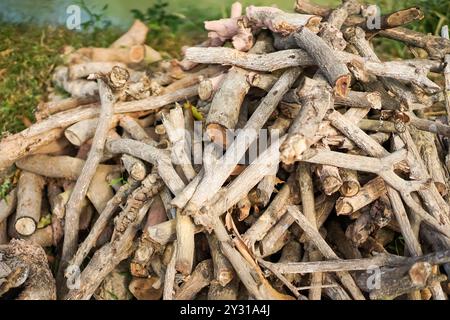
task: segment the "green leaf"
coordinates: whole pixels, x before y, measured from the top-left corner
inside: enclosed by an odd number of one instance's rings
[[[47,215],[41,217],[39,222],[37,226],[38,229],[41,229],[51,224],[51,214],[47,214]]]

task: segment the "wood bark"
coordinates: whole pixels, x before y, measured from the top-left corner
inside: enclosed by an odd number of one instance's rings
[[[20,176],[17,188],[17,209],[14,224],[15,229],[20,235],[29,236],[35,232],[41,216],[41,205],[43,193],[43,189],[45,185],[45,179],[41,176],[29,172],[23,171]]]
[[[78,243],[79,221],[81,205],[83,199],[86,195],[87,191],[101,159],[108,131],[110,127],[113,116],[113,109],[115,100],[111,90],[102,80],[98,80],[99,91],[101,104],[101,113],[99,117],[99,122],[93,140],[92,147],[82,171],[74,187],[74,189],[66,206],[64,237],[63,248],[60,267],[59,274],[62,275],[70,260],[76,252]]]

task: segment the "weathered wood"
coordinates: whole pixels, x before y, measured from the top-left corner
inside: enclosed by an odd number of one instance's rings
[[[382,178],[378,177],[367,183],[360,189],[358,193],[352,196],[341,197],[337,200],[336,207],[336,211],[338,215],[349,215],[355,212],[376,200],[384,194],[386,193],[385,183]]]
[[[12,288],[22,287],[16,299],[19,300],[56,300],[56,292],[55,281],[49,268],[47,258],[43,249],[39,246],[28,242],[24,240],[11,240],[10,244],[0,246],[0,265],[2,272],[2,278],[6,276],[6,281],[0,285],[0,297]],[[6,274],[3,273],[6,268]]]
[[[239,133],[222,158],[217,162],[212,170],[213,174],[205,175],[191,198],[184,211],[191,214],[198,212],[200,206],[204,204],[209,198],[216,193],[234,169],[235,165],[237,164],[248,148],[255,140],[259,133],[259,129],[261,129],[284,95],[292,85],[300,74],[301,70],[297,69],[288,69],[280,78],[265,98],[261,102],[259,106],[246,125]]]
[[[34,233],[41,216],[41,205],[43,193],[43,189],[45,185],[45,180],[43,177],[27,171],[23,171],[20,176],[17,188],[17,209],[14,224],[15,230],[21,235],[28,236]]]
[[[283,12],[282,10],[272,7],[262,7],[250,6],[246,8],[246,17],[257,27],[265,27],[276,33],[280,33],[283,35],[287,35],[292,33],[303,27],[315,30],[317,29],[321,19],[320,17],[311,15],[302,15]]]
[[[300,95],[304,97],[300,111],[290,128],[287,140],[283,144],[280,149],[281,155],[281,161],[287,164],[290,164],[298,160],[305,151],[313,144],[315,136],[320,124],[325,116],[326,112],[333,107],[333,98],[331,93],[327,86],[312,79],[306,78],[303,86],[298,93]]]
[[[98,80],[99,92],[101,104],[101,113],[99,117],[99,122],[94,136],[91,150],[81,172],[80,176],[75,184],[74,189],[66,206],[63,249],[62,253],[61,262],[58,273],[63,274],[65,269],[68,265],[69,261],[76,252],[78,243],[79,221],[82,200],[86,195],[90,184],[101,159],[107,135],[110,127],[110,123],[113,117],[113,110],[115,99],[111,90],[102,80]]]

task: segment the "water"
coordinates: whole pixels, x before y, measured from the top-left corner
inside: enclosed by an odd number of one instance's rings
[[[67,7],[73,4],[77,4],[78,0],[0,0],[0,17],[4,20],[11,22],[30,22],[42,24],[65,24],[68,15],[66,12]],[[99,12],[104,5],[109,4],[104,16],[114,25],[124,27],[129,26],[133,18],[130,9],[137,9],[144,11],[153,5],[155,1],[149,0],[86,0],[85,2],[92,11]],[[203,10],[214,15],[218,14],[225,15],[229,7],[234,0],[217,1],[215,0],[168,0],[171,9],[175,12],[184,14],[189,17],[189,12],[195,9]],[[262,5],[271,5],[275,4],[280,8],[286,10],[292,10],[295,0],[245,0],[241,2],[245,5],[249,4]],[[83,14],[82,21],[87,17]]]

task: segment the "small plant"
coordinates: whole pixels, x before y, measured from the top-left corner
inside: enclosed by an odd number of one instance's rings
[[[98,12],[94,12],[92,8],[87,5],[84,0],[80,0],[79,5],[82,10],[87,14],[88,18],[89,19],[84,22],[80,24],[85,30],[92,31],[95,33],[101,30],[110,26],[112,21],[105,19],[105,13],[108,8],[108,4],[104,5]]]

